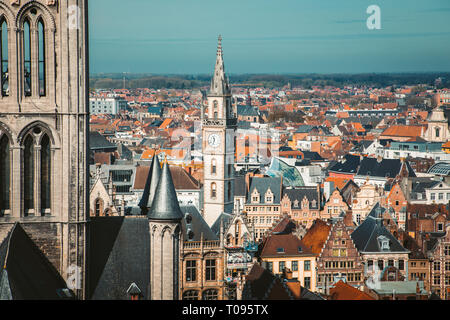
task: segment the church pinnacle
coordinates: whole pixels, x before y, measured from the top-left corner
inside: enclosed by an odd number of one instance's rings
[[[218,44],[217,51],[215,68],[211,83],[210,94],[213,95],[226,95],[231,93],[230,90],[228,80],[225,75],[225,70],[223,58],[222,40],[222,36],[219,34],[218,40]]]

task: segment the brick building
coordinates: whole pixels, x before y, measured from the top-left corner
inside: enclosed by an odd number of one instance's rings
[[[321,201],[319,187],[297,187],[295,188],[284,188],[281,203],[281,210],[282,214],[287,214],[295,221],[302,224],[307,228],[311,226],[314,220],[320,217],[320,209]]]
[[[363,285],[364,277],[364,269],[361,257],[350,235],[352,231],[347,228],[342,218],[331,225],[330,231],[317,259],[317,289],[323,293],[327,293],[330,286],[341,280],[354,287],[359,287]]]

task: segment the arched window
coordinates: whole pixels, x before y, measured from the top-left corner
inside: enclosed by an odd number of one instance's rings
[[[199,296],[199,294],[197,290],[189,290],[183,293],[183,300],[198,300]]]
[[[0,61],[1,83],[1,96],[9,96],[9,84],[8,61],[8,28],[6,20],[4,18],[0,18]]]
[[[217,300],[218,298],[218,290],[214,289],[208,289],[203,292],[203,300]]]
[[[24,90],[25,96],[31,96],[32,92],[32,85],[31,76],[32,72],[31,65],[31,34],[30,23],[27,18],[24,23],[23,39],[23,43],[24,53],[23,51],[24,63]]]
[[[45,30],[43,22],[41,18],[38,23],[38,63],[39,71],[38,69],[39,75],[39,95],[41,96],[45,96],[46,94],[46,75],[45,54],[46,56],[45,47]]]
[[[0,139],[0,216],[4,215],[4,211],[10,209],[10,148],[8,136],[4,135]]]
[[[211,164],[211,174],[216,174],[217,170],[217,164],[216,159],[212,159]]]
[[[215,199],[217,195],[217,188],[216,183],[212,183],[211,186],[211,198]]]
[[[96,199],[95,202],[95,216],[97,217],[101,215],[102,210],[102,206],[101,199]]]
[[[435,129],[435,134],[436,138],[439,138],[440,136],[440,128],[438,127],[436,128]]]
[[[213,111],[214,119],[218,119],[218,102],[215,100],[213,103]]]
[[[34,210],[34,174],[35,176],[34,169],[34,140],[31,135],[28,135],[25,140],[24,145],[23,161],[24,169],[23,183],[24,187],[24,208],[25,210],[24,215],[27,216],[29,210]]]
[[[50,202],[51,188],[51,160],[50,141],[49,137],[45,134],[41,141],[41,172],[40,176],[41,190],[41,203],[42,213],[45,214],[46,210],[51,208]]]

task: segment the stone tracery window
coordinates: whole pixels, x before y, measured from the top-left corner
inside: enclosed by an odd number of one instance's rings
[[[31,29],[30,22],[27,17],[24,22],[23,31],[23,50],[24,48],[23,57],[23,63],[24,81],[23,86],[24,84],[24,92],[25,96],[32,96],[32,69],[31,56],[32,58]]]
[[[34,161],[34,140],[32,136],[28,135],[25,140],[24,144],[23,163],[23,172],[24,206],[25,211],[24,215],[27,216],[30,210],[34,210],[34,178],[35,174]]]
[[[0,92],[1,96],[9,96],[9,73],[8,66],[9,68],[8,49],[8,26],[6,20],[2,17],[0,17],[0,78],[1,84],[0,88],[1,88]]]
[[[27,132],[22,146],[23,150],[22,155],[23,173],[22,180],[24,211],[24,216],[35,215],[43,215],[51,213],[52,163],[52,159],[51,142],[49,134],[39,126],[35,126]]]
[[[42,210],[47,210],[51,208],[50,201],[50,197],[51,189],[50,191],[51,183],[51,160],[50,139],[45,133],[41,141],[41,156],[40,154],[41,160],[41,173],[40,177],[41,183],[41,206]]]
[[[46,43],[45,34],[45,30],[44,23],[42,19],[39,19],[38,24],[38,65],[39,87],[39,95],[41,96],[45,96],[46,94],[46,75],[45,56],[46,52],[45,47]]]
[[[0,133],[0,216],[4,215],[4,211],[10,209],[10,145],[9,138],[5,134],[1,135]]]

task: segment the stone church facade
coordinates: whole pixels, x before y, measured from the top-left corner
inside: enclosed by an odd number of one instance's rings
[[[18,223],[48,259],[79,298],[84,299],[86,290],[85,272],[86,268],[86,251],[88,202],[87,138],[88,128],[88,61],[87,0],[67,0],[63,1],[49,0],[1,0],[0,6],[1,50],[2,54],[0,108],[0,228],[6,229]]]

